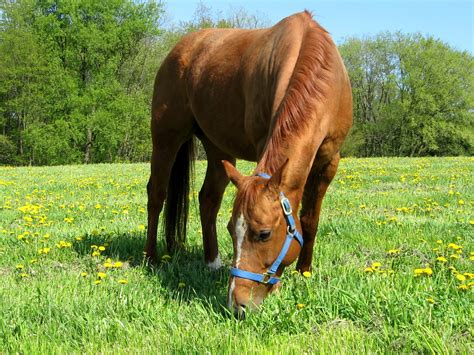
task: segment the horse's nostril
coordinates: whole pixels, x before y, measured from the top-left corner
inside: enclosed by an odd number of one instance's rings
[[[246,306],[244,305],[238,305],[234,307],[234,316],[239,319],[243,320],[245,319],[246,311]]]

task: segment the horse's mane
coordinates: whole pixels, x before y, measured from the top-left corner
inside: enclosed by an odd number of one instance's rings
[[[284,161],[281,148],[291,135],[295,135],[306,127],[308,110],[315,101],[321,101],[325,96],[332,53],[332,43],[327,32],[314,20],[311,13],[305,9],[308,25],[304,35],[299,54],[289,83],[284,97],[273,118],[274,125],[271,136],[267,142],[266,147],[258,165],[257,169],[272,174]]]

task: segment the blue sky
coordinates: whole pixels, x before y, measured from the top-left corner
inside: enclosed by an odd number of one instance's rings
[[[307,9],[313,11],[316,19],[332,34],[335,41],[339,44],[345,37],[354,36],[373,35],[383,31],[421,32],[423,34],[429,34],[446,42],[457,49],[467,50],[474,54],[474,0],[325,0],[233,0],[203,0],[202,2],[216,11],[220,11],[224,16],[234,9],[243,7],[250,13],[255,13],[263,16],[272,24],[293,13]],[[199,0],[165,0],[167,12],[171,22],[188,21],[192,19]]]

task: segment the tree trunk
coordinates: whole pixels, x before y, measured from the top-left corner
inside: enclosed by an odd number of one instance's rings
[[[89,164],[91,160],[91,153],[93,138],[92,130],[89,127],[87,130],[87,141],[85,147],[85,151],[84,162],[85,164]]]

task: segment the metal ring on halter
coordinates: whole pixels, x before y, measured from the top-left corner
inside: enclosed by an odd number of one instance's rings
[[[281,205],[284,213],[286,215],[290,215],[292,214],[292,210],[291,205],[287,197],[281,197],[280,202]]]
[[[294,237],[296,230],[295,228],[291,228],[290,226],[287,226],[287,235],[289,235],[293,237]]]

